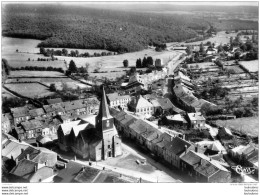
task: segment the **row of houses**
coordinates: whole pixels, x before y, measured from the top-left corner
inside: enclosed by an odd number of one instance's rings
[[[231,176],[230,171],[223,167],[219,162],[208,157],[201,153],[199,148],[192,143],[184,139],[183,135],[171,135],[167,133],[161,131],[157,128],[145,121],[146,120],[139,119],[123,111],[119,112],[113,110],[112,114],[114,115],[115,120],[115,124],[119,132],[121,132],[123,136],[133,140],[140,146],[162,159],[177,169],[187,173],[191,177],[195,178],[195,181],[200,182],[226,182],[230,180]]]
[[[165,78],[167,75],[167,69],[163,67],[161,71],[153,71],[150,73],[146,73],[142,74],[136,73],[129,78],[129,81],[127,85],[123,87],[126,93],[131,94],[141,93],[139,92],[144,89],[147,90],[149,85],[153,82],[161,79],[165,79]]]
[[[15,138],[7,134],[2,133],[2,164],[3,182],[10,182],[8,183],[17,182],[41,182],[49,179],[54,176],[54,167],[57,162],[57,153],[56,153],[45,148],[39,147],[34,147],[24,142],[16,140]]]
[[[200,112],[201,107],[206,103],[212,105],[212,106],[216,106],[216,105],[203,99],[199,99],[193,95],[193,85],[190,81],[188,77],[181,72],[182,71],[177,70],[174,74],[175,74],[174,81],[175,87],[174,85],[173,90],[175,98],[180,105],[186,110],[190,112]]]
[[[22,122],[37,118],[38,117],[47,117],[59,115],[75,115],[92,114],[96,113],[99,107],[99,101],[95,98],[86,98],[88,99],[75,100],[73,101],[61,102],[53,101],[56,103],[45,105],[44,104],[42,108],[34,108],[30,105],[27,105],[23,107],[11,108],[11,116],[13,117],[14,125],[20,124]]]

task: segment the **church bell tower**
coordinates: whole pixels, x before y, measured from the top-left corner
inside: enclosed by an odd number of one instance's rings
[[[115,144],[114,139],[115,141],[115,135],[117,135],[117,132],[114,125],[114,118],[110,115],[109,108],[107,102],[106,94],[105,93],[103,85],[102,88],[102,98],[100,103],[99,112],[97,116],[96,117],[96,133],[102,140],[102,156],[103,160],[104,160],[109,157],[114,157],[116,148],[115,149]]]

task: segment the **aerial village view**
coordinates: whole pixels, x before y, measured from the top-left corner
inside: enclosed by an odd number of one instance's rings
[[[2,183],[11,183],[167,183],[235,183],[258,182],[258,136],[259,132],[258,99],[258,63],[258,3],[226,5],[193,5],[170,2],[159,3],[143,2],[134,3],[128,2],[116,3],[110,2],[73,4],[68,2],[51,3],[25,3],[2,3],[2,114],[1,118],[2,142]]]

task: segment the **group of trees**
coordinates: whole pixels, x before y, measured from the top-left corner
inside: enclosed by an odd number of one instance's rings
[[[22,67],[18,68],[20,67],[14,68],[12,66],[11,70],[15,71],[16,70],[21,70],[36,71],[55,71],[59,72],[64,73],[64,70],[61,68],[57,68],[49,66],[50,67],[46,67],[32,66],[24,66],[26,67]]]
[[[145,57],[144,57],[142,61],[141,58],[137,59],[136,64],[136,68],[146,68],[150,65],[153,65],[154,62],[152,57],[151,56]]]
[[[197,26],[207,26],[207,22],[201,19],[189,17],[185,15],[179,16],[180,15],[169,16],[171,15],[135,12],[128,12],[117,10],[116,12],[111,10],[86,8],[87,7],[70,7],[59,5],[35,5],[31,6],[25,5],[20,6],[10,5],[6,6],[3,15],[3,35],[7,36],[25,38],[33,38],[43,40],[38,47],[65,48],[94,49],[105,49],[111,51],[120,53],[138,51],[146,48],[149,44],[154,45],[170,42],[183,41],[191,38],[196,37],[197,33],[193,29]],[[164,45],[157,45],[158,50],[165,48]],[[57,54],[62,53],[57,50]]]
[[[40,47],[40,54],[44,54],[43,55],[48,57],[57,56],[61,56],[78,57],[97,57],[104,56],[115,55],[118,53],[114,52],[105,52],[105,51],[100,53],[94,52],[93,55],[89,54],[88,52],[82,53],[80,54],[78,50],[70,50],[70,53],[67,49],[63,48],[62,50],[46,49],[44,47]]]
[[[9,65],[7,60],[6,59],[2,59],[2,81],[4,81],[10,73],[10,69],[11,69]]]
[[[69,64],[69,67],[67,71],[66,70],[66,75],[68,76],[72,74],[73,73],[75,73],[88,74],[88,70],[90,65],[87,63],[86,62],[85,67],[82,66],[78,68],[73,60],[71,60]]]

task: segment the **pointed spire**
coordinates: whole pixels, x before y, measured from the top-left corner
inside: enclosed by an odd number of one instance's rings
[[[106,94],[105,93],[104,86],[102,86],[102,98],[100,104],[99,110],[98,117],[103,118],[112,118],[112,116],[110,114],[107,102]]]

